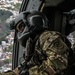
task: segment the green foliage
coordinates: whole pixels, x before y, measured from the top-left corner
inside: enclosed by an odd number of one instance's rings
[[[19,3],[15,4],[14,5],[14,9],[12,10],[19,10],[21,4]]]
[[[12,62],[12,59],[5,59],[3,62],[6,64],[10,64],[8,63]]]
[[[1,45],[1,41],[4,40],[5,40],[5,38],[10,32],[9,25],[10,27],[10,25],[6,23],[6,20],[13,14],[11,12],[4,10],[0,10],[0,43]]]
[[[0,69],[2,65],[3,67],[4,63],[1,59],[0,62]]]
[[[13,50],[13,45],[8,46],[10,47],[4,49],[3,51],[6,52],[12,52]]]
[[[1,22],[5,22],[11,15],[14,15],[10,12],[5,10],[0,10],[0,20]]]

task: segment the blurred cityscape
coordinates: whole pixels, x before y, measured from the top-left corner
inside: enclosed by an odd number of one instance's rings
[[[12,64],[12,56],[13,44],[14,36],[14,32],[10,32],[10,34],[4,38],[8,41],[2,41],[1,45],[0,46],[0,72],[5,72],[3,71],[11,70]]]
[[[21,3],[23,1],[21,0],[0,0],[0,5],[5,5],[12,4]]]
[[[4,72],[8,70],[11,70],[12,66],[12,57],[13,45],[14,35],[14,31],[10,31],[8,35],[6,37],[5,35],[5,40],[1,40],[0,49],[0,72]],[[0,10],[8,11],[12,13],[14,15],[12,15],[6,19],[5,23],[8,23],[8,25],[10,21],[14,18],[15,18],[16,15],[18,15],[19,8],[22,1],[23,0],[0,0]],[[1,23],[1,19],[0,21]],[[0,36],[1,36],[1,35],[0,34]]]

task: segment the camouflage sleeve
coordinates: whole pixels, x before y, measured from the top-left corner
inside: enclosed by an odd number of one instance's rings
[[[18,68],[13,69],[15,70],[10,70],[6,72],[0,73],[0,75],[18,75],[19,71]]]
[[[69,49],[62,39],[60,34],[58,32],[48,31],[49,32],[44,32],[40,37],[37,42],[35,46],[35,50],[40,50],[38,51],[42,50],[45,51],[47,56],[47,60],[44,60],[40,66],[38,67],[37,65],[29,69],[29,71],[30,75],[53,75],[62,71],[65,69],[66,69],[68,62],[68,56],[69,52],[68,51]]]
[[[15,75],[15,73],[13,72],[7,72],[3,73],[0,73],[0,75]]]

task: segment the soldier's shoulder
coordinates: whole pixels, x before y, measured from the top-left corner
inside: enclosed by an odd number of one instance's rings
[[[56,31],[45,31],[40,35],[39,39],[43,41],[47,40],[48,39],[52,39],[53,40],[57,38],[62,37],[61,33],[60,33]]]
[[[44,31],[41,35],[40,37],[47,36],[58,36],[56,35],[61,36],[61,33],[56,31]]]

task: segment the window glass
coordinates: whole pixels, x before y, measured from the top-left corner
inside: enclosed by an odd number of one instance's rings
[[[12,19],[17,15],[18,15],[19,10],[22,0],[0,0],[0,72],[4,72],[8,70],[11,70],[12,68],[12,57],[13,45],[14,35],[14,31],[12,30],[10,30],[10,24],[9,24]]]

